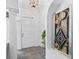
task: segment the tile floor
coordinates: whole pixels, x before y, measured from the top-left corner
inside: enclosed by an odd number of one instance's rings
[[[65,54],[60,53],[56,50],[52,48],[47,48],[46,51],[46,59],[52,59],[50,58],[57,59],[72,59],[70,57],[63,55]]]
[[[37,46],[39,47],[32,47],[23,49],[18,51],[17,59],[45,59],[44,53],[45,49],[41,47]]]

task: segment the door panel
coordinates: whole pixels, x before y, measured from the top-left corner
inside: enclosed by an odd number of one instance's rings
[[[36,23],[35,22],[31,22],[25,21],[26,22],[22,22],[22,35],[21,33],[22,37],[22,48],[26,48],[34,46],[38,46],[39,44],[39,39],[37,39],[39,33],[36,32],[38,32],[38,28],[36,27],[38,27]]]

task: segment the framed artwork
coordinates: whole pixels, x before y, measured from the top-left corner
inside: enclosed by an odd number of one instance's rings
[[[67,54],[68,56],[69,54],[69,8],[66,9],[61,11],[55,14],[55,39],[54,44],[55,48],[63,53]]]

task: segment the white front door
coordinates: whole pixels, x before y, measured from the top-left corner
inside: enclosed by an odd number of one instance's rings
[[[17,22],[17,44],[18,48],[17,46],[18,49],[26,48],[34,46],[39,46],[40,44],[40,37],[39,26],[37,22],[25,21],[20,21],[22,22]]]
[[[21,29],[22,27],[21,31],[22,29],[21,33],[22,31],[21,36],[22,40],[20,41],[22,41],[21,45],[22,43],[22,48],[26,48],[34,46],[38,46],[39,44],[38,33],[39,35],[38,31],[38,28],[36,23],[35,22],[31,22],[25,21],[26,22],[21,22],[21,27],[22,25]]]

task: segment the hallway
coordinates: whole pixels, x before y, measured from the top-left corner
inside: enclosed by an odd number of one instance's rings
[[[72,29],[73,25],[71,24],[73,23],[72,16],[72,0],[7,0],[7,4],[6,9],[7,9],[6,13],[8,17],[7,18],[7,40],[9,40],[9,50],[8,54],[9,52],[10,59],[72,59],[68,57],[70,55],[72,58],[71,54],[71,45],[73,37],[71,36],[73,36]],[[64,53],[63,52],[67,54],[69,55],[67,56],[66,56],[62,54],[55,50],[55,48],[63,51],[61,52]],[[36,5],[32,4],[32,6],[31,7],[31,3],[36,3],[34,4]],[[44,45],[45,49],[43,48],[42,48]],[[69,51],[70,53],[70,54],[68,53]],[[41,45],[42,47],[40,47]],[[69,47],[70,49],[68,49]],[[40,2],[37,2],[38,1]]]

